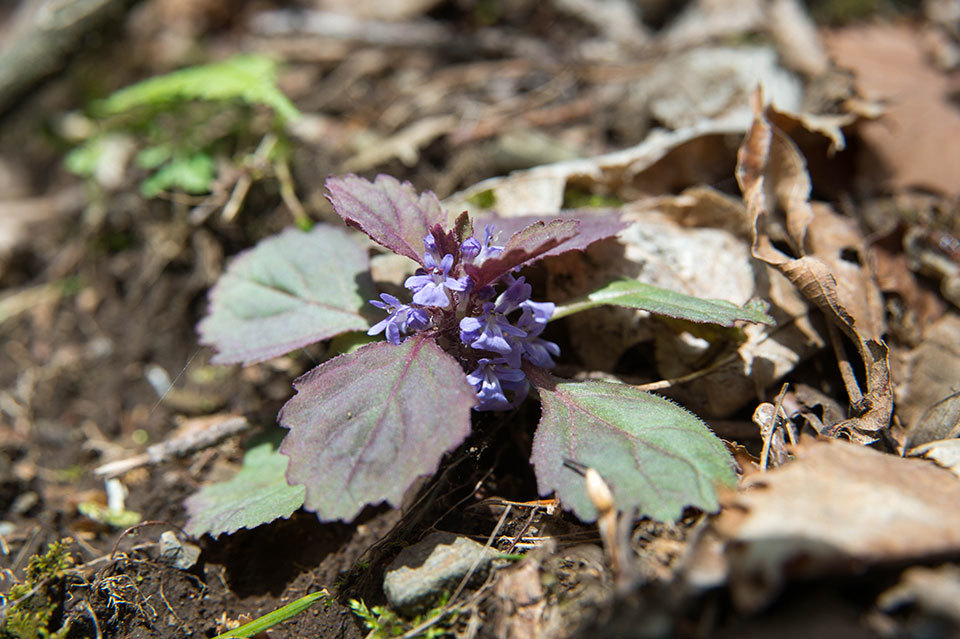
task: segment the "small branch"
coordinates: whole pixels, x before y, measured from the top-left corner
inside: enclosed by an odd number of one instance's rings
[[[841,335],[836,325],[828,319],[826,323],[829,337],[837,360],[839,370],[852,406],[858,406],[862,400],[863,396],[854,372],[853,367],[846,354],[842,341]]]
[[[228,438],[248,430],[252,426],[244,416],[229,416],[202,430],[185,434],[148,447],[145,453],[124,459],[103,464],[94,471],[95,475],[108,478],[118,476],[142,466],[159,464],[215,445]]]

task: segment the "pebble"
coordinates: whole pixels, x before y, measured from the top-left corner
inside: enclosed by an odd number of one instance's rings
[[[384,581],[384,591],[391,606],[401,613],[412,616],[427,610],[446,592],[451,593],[475,563],[479,561],[470,581],[470,585],[475,585],[485,579],[493,561],[499,555],[496,551],[465,537],[445,532],[436,532],[429,535],[423,540],[402,550],[386,569]]]
[[[201,551],[199,547],[193,544],[187,543],[181,543],[174,533],[170,531],[166,531],[161,534],[159,545],[160,549],[160,559],[171,564],[176,568],[182,570],[188,570],[194,566],[197,562]]]

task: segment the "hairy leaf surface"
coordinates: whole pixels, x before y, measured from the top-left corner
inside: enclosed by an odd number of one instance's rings
[[[699,418],[666,399],[636,389],[627,385],[600,381],[561,382],[544,371],[530,368],[527,375],[537,387],[542,404],[542,416],[534,439],[532,457],[540,494],[556,493],[562,503],[584,521],[596,520],[597,512],[587,495],[583,478],[563,465],[566,458],[596,469],[613,490],[618,509],[636,507],[643,514],[659,521],[676,520],[687,505],[710,511],[718,509],[715,484],[734,485],[733,460],[722,443]]]
[[[708,299],[697,298],[630,279],[616,280],[585,296],[562,305],[558,305],[551,319],[557,319],[578,312],[604,305],[612,305],[648,311],[655,314],[702,323],[709,323],[730,326],[737,320],[744,320],[772,325],[775,321],[764,312],[762,305],[750,304],[740,307],[726,300]]]
[[[321,520],[352,520],[365,505],[385,502],[398,507],[405,492],[418,477],[435,472],[444,453],[459,445],[470,432],[470,410],[477,399],[459,364],[430,338],[415,336],[396,346],[383,342],[367,345],[352,353],[329,360],[295,381],[297,395],[285,404],[280,414],[280,424],[290,430],[279,450],[291,459],[287,476],[291,483],[306,485],[305,508],[316,512]]]
[[[599,213],[595,211],[574,211],[563,211],[558,215],[545,217],[535,216],[524,216],[505,218],[481,218],[473,223],[476,229],[482,229],[484,224],[489,223],[494,225],[497,232],[495,239],[499,242],[504,242],[514,234],[539,221],[546,223],[558,219],[567,220],[576,219],[579,223],[576,234],[561,242],[538,257],[537,259],[558,255],[575,250],[584,250],[592,244],[600,240],[613,237],[631,224],[622,220],[617,212]]]
[[[512,235],[499,256],[485,260],[480,267],[466,265],[465,270],[473,279],[477,288],[485,286],[513,268],[525,265],[539,259],[564,242],[573,238],[577,235],[580,223],[578,220],[570,220],[537,221]]]
[[[210,309],[198,327],[201,343],[214,346],[218,353],[211,361],[222,364],[259,362],[347,331],[367,329],[369,322],[360,312],[373,293],[368,277],[369,261],[365,250],[343,230],[318,224],[313,230],[307,233],[292,228],[266,239],[234,259],[210,293]]]
[[[279,518],[287,518],[304,503],[304,487],[288,485],[285,475],[289,459],[275,450],[271,443],[264,443],[249,450],[244,457],[243,467],[235,477],[227,481],[206,486],[184,501],[189,517],[184,530],[197,537],[207,532],[215,537],[223,533],[232,533],[242,528],[252,528]]]
[[[325,184],[329,192],[328,198],[336,211],[348,224],[360,229],[376,242],[398,254],[404,255],[423,265],[424,238],[435,224],[446,228],[447,217],[439,201],[432,192],[426,191],[419,195],[409,182],[401,182],[389,175],[378,175],[373,182],[352,174],[341,177],[329,177]]]

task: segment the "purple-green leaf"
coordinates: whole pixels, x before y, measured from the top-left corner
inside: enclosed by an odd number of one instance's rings
[[[308,233],[292,228],[262,241],[255,247],[238,255],[230,264],[211,292],[209,313],[198,325],[201,343],[213,346],[218,352],[211,361],[221,364],[240,363],[249,364],[265,360],[347,331],[366,329],[370,323],[360,312],[373,293],[368,274],[369,260],[365,250],[344,230],[324,225],[318,225]]]
[[[403,255],[423,264],[424,238],[436,224],[446,229],[447,217],[439,201],[432,192],[426,191],[419,195],[409,182],[400,182],[389,175],[378,175],[373,182],[351,174],[343,177],[331,177],[327,179],[325,185],[329,192],[328,198],[336,211],[348,224],[361,230],[376,242],[398,254]]]
[[[630,279],[620,279],[609,283],[587,295],[557,306],[551,319],[558,319],[582,311],[604,305],[611,305],[648,311],[654,314],[701,323],[710,323],[731,327],[735,321],[742,320],[773,325],[775,320],[766,313],[764,303],[753,302],[741,307],[725,300],[698,298]]]
[[[478,267],[465,264],[465,270],[472,277],[477,288],[483,287],[509,271],[539,259],[564,242],[577,236],[580,223],[578,220],[568,219],[569,220],[537,221],[524,228],[511,236],[499,256],[487,259]]]
[[[594,521],[598,513],[587,495],[583,478],[564,466],[564,460],[569,459],[595,469],[613,490],[617,507],[621,509],[637,508],[641,514],[659,521],[677,520],[688,505],[712,512],[718,508],[715,485],[733,485],[735,481],[732,458],[722,443],[699,418],[668,400],[623,384],[599,381],[563,382],[539,369],[530,368],[527,375],[537,387],[542,405],[542,416],[534,438],[532,457],[540,494],[556,493],[564,507],[570,509],[583,521]]]
[[[270,443],[264,443],[249,450],[244,457],[242,470],[230,480],[206,486],[185,500],[185,507],[189,516],[184,530],[197,537],[207,532],[215,537],[222,533],[232,533],[242,528],[253,528],[281,517],[287,518],[302,505],[304,497],[304,487],[288,485],[285,476],[288,459],[276,451]]]
[[[290,430],[279,449],[290,458],[287,480],[306,487],[305,508],[316,512],[320,520],[352,520],[365,505],[384,501],[397,507],[406,491],[418,477],[434,473],[444,453],[459,445],[470,434],[470,410],[477,399],[459,364],[430,338],[416,335],[397,346],[384,342],[367,345],[352,353],[327,361],[295,381],[297,395],[287,402],[280,414],[280,424]]]

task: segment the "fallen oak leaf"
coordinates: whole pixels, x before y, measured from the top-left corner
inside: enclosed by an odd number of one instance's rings
[[[940,466],[951,471],[955,475],[960,479],[960,439],[955,438],[930,442],[914,448],[909,451],[909,456],[921,456],[931,460]]]
[[[767,605],[790,578],[856,572],[864,565],[912,560],[960,551],[960,481],[947,471],[923,460],[896,457],[842,441],[805,438],[793,449],[794,461],[766,473],[755,473],[743,479],[740,493],[721,495],[724,510],[711,527],[721,541],[733,602],[743,611],[756,611]]]
[[[738,152],[737,176],[753,225],[752,254],[781,272],[855,344],[866,371],[866,393],[861,390],[843,353],[839,339],[833,340],[852,406],[858,415],[835,426],[829,434],[849,436],[863,443],[875,442],[878,432],[888,428],[893,410],[893,397],[889,373],[888,349],[879,338],[882,333],[882,303],[877,286],[865,263],[854,273],[856,281],[839,285],[834,273],[841,270],[849,278],[848,255],[856,255],[858,263],[866,261],[867,249],[861,237],[824,205],[811,205],[809,198],[811,185],[804,158],[790,138],[772,124],[761,107],[762,97],[758,91],[754,96],[755,119]],[[774,246],[774,238],[785,240],[797,257],[786,254]],[[833,236],[837,229],[843,231],[840,243]]]

